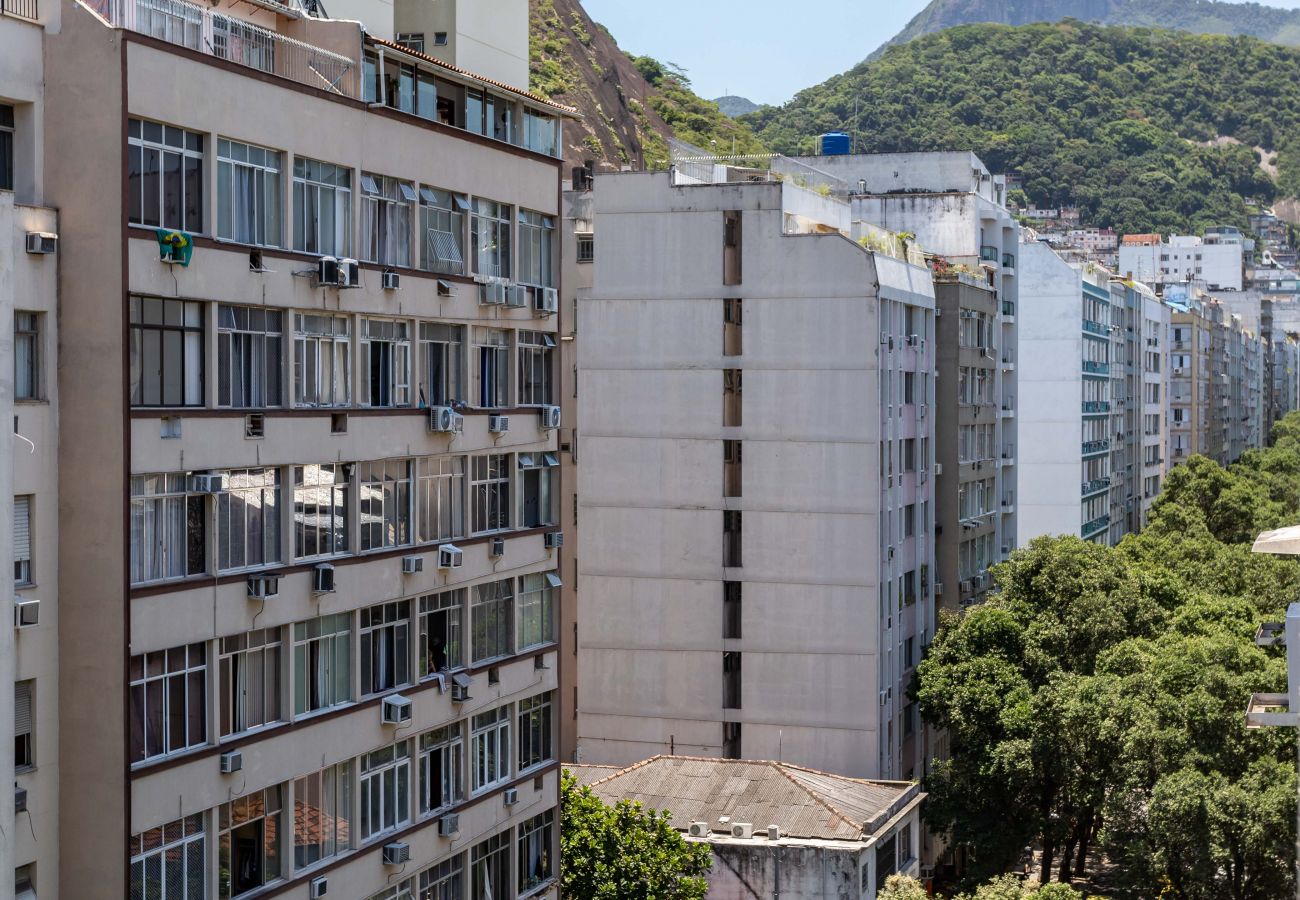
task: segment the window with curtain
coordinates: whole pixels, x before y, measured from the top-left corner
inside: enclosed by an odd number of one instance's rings
[[[360,646],[361,690],[363,695],[382,693],[411,683],[411,601],[405,600],[376,605],[360,611]]]
[[[351,701],[351,648],[352,616],[351,612],[323,616],[293,625],[294,715],[300,716]]]
[[[434,322],[421,322],[419,326],[419,340],[421,357],[419,390],[421,404],[431,406],[447,405],[463,400],[462,377],[464,334],[464,326],[452,325]]]
[[[282,313],[271,309],[220,304],[218,308],[218,391],[217,404],[222,407],[251,408],[279,407],[282,401]]]
[[[509,333],[503,330],[486,328],[474,328],[478,386],[477,405],[481,408],[497,408],[509,406],[510,401],[510,381],[509,368],[510,362]]]
[[[280,628],[267,628],[219,639],[220,732],[222,736],[246,732],[283,721],[281,713],[281,661],[282,637]]]
[[[419,540],[423,542],[448,541],[465,535],[465,456],[430,456],[417,459],[417,495],[419,530]]]
[[[412,543],[413,534],[410,521],[412,513],[411,480],[411,459],[397,459],[358,463],[360,535],[360,548],[362,552],[396,547]]]
[[[506,897],[510,896],[510,859],[511,829],[507,830],[491,837],[473,847],[470,854],[472,882],[472,896],[476,898],[487,898]]]
[[[408,321],[366,318],[362,322],[361,360],[364,394],[363,401],[372,407],[410,406],[411,357],[410,325]]]
[[[283,787],[275,785],[220,805],[218,812],[219,848],[217,861],[219,900],[227,900],[252,891],[280,878],[284,871],[282,859],[283,818],[282,813]]]
[[[233,470],[225,473],[226,490],[216,496],[218,568],[223,572],[275,564],[282,561],[281,549],[280,500],[281,471],[277,468]]]
[[[147,297],[130,297],[130,402],[134,406],[204,406],[204,319],[202,303]]]
[[[194,232],[203,232],[203,136],[171,126],[130,118],[128,125],[127,165],[128,169],[128,221],[135,224]]]
[[[42,398],[41,361],[40,343],[43,317],[41,313],[16,311],[14,323],[14,357],[15,365],[14,396],[15,400],[37,400]]]
[[[252,245],[278,247],[282,244],[281,225],[281,185],[282,155],[277,151],[221,138],[218,142],[217,179],[217,234],[219,238]]]
[[[422,815],[432,814],[464,799],[463,789],[464,765],[464,743],[461,723],[456,723],[422,734],[419,738],[419,775],[420,811]]]
[[[555,810],[551,809],[529,819],[520,825],[518,843],[518,869],[519,891],[520,896],[551,880],[554,875],[553,859],[554,851],[554,830]]]
[[[207,647],[202,642],[133,656],[129,660],[130,719],[130,763],[136,763],[207,743]]]
[[[471,612],[472,644],[472,663],[477,664],[486,660],[509,656],[514,652],[513,629],[513,579],[505,579],[499,581],[475,586]]]
[[[296,313],[294,339],[294,404],[300,407],[341,407],[351,405],[351,372],[350,317]]]
[[[448,274],[465,274],[465,218],[469,208],[468,196],[428,186],[421,186],[419,191],[421,223],[421,266],[427,270]]]
[[[341,257],[351,255],[351,188],[352,170],[346,167],[295,156],[293,188],[294,249],[301,252]]]
[[[361,252],[363,260],[384,265],[406,267],[410,265],[412,209],[418,199],[412,183],[382,175],[363,173],[360,178],[361,192]]]
[[[470,224],[471,238],[471,256],[474,274],[508,278],[511,274],[511,206],[482,198],[473,198]]]
[[[130,507],[131,583],[137,584],[202,574],[207,571],[207,496],[200,494],[187,494],[185,474],[133,475],[130,480]]]
[[[301,870],[345,851],[351,848],[353,820],[352,804],[353,790],[353,765],[349,760],[294,780],[294,869]]]

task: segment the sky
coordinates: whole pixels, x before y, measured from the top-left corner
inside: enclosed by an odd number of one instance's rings
[[[591,17],[607,27],[624,50],[674,63],[685,69],[699,95],[710,99],[727,94],[738,94],[760,103],[781,104],[802,88],[812,86],[855,65],[904,27],[929,0],[817,0],[815,14],[802,12],[802,3],[782,0],[657,0],[652,5],[624,0],[582,0]],[[1300,0],[1270,0],[1266,5],[1300,9]]]

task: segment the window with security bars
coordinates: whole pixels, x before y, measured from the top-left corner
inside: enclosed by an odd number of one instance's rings
[[[130,715],[130,762],[135,763],[207,743],[207,651],[202,642],[130,657],[129,665]]]
[[[419,388],[421,404],[431,406],[445,406],[464,399],[462,380],[465,327],[434,322],[420,322],[419,329],[420,368]]]
[[[352,613],[340,613],[319,617],[293,625],[293,649],[294,715],[300,716],[351,701],[351,657]]]
[[[222,138],[218,142],[217,167],[217,236],[222,239],[250,245],[276,247],[281,246],[282,197],[281,188],[282,154],[277,151]]]
[[[465,221],[470,207],[468,199],[465,195],[427,186],[420,186],[421,266],[427,270],[446,274],[465,275]]]
[[[433,814],[464,799],[464,777],[465,753],[462,723],[458,722],[423,734],[418,738],[419,752],[419,805],[421,814]]]
[[[282,312],[258,307],[245,307],[222,304],[218,306],[217,344],[218,366],[218,406],[241,408],[279,407],[282,401]]]
[[[523,895],[550,881],[554,875],[555,830],[555,809],[550,809],[525,821],[519,827],[517,868],[519,895]]]
[[[299,252],[344,257],[351,255],[351,236],[352,170],[347,167],[295,156],[293,182],[293,248]]]
[[[360,253],[365,261],[391,266],[410,267],[412,209],[418,198],[412,183],[381,175],[362,173],[360,178],[361,192],[361,230]]]
[[[276,627],[220,638],[218,672],[220,703],[220,735],[225,736],[247,732],[283,721],[281,702],[282,629]]]
[[[31,549],[31,519],[32,495],[14,497],[14,516],[12,541],[14,564],[14,580],[16,586],[23,586],[32,584]]]
[[[594,233],[579,233],[575,234],[576,244],[575,262],[580,263],[593,263],[595,255]]]
[[[553,758],[552,745],[553,705],[554,692],[547,692],[520,701],[518,705],[518,771],[522,773]]]
[[[128,220],[134,224],[193,232],[203,232],[203,135],[171,126],[131,118],[128,124],[127,168]],[[196,8],[194,12],[194,36],[197,49],[198,29],[201,24],[200,11]],[[143,3],[136,8],[145,9]]]
[[[132,836],[130,840],[130,877],[129,900],[205,900],[207,895],[206,838],[204,815],[200,812]]]
[[[462,456],[432,456],[416,459],[419,541],[424,542],[445,541],[465,536],[465,498],[466,458]]]
[[[281,470],[276,468],[231,470],[225,474],[225,490],[215,497],[217,512],[217,549],[219,570],[224,572],[275,564],[282,561],[280,515]]]

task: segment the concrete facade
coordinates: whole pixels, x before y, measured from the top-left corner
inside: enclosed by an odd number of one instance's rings
[[[1202,281],[1212,290],[1239,291],[1244,287],[1244,265],[1254,246],[1236,228],[1208,228],[1204,237],[1171,235],[1166,242],[1148,235],[1126,236],[1119,246],[1119,271],[1145,283],[1156,284]]]

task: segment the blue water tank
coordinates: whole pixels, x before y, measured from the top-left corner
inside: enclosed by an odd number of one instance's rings
[[[822,135],[820,139],[821,143],[821,155],[849,155],[851,148],[851,139],[849,134],[842,132],[830,132]]]

